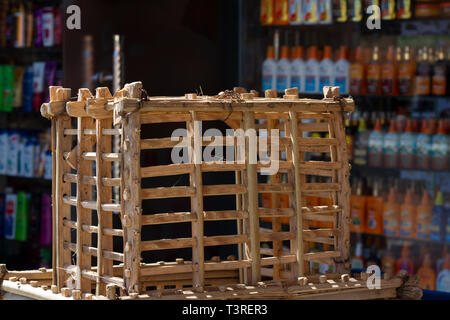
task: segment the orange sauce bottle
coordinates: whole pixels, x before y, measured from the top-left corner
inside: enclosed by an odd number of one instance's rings
[[[380,95],[381,91],[381,81],[380,83],[381,75],[381,66],[379,60],[379,50],[378,46],[375,46],[372,53],[372,58],[370,62],[367,67],[367,95]]]
[[[426,190],[424,190],[421,202],[419,206],[417,206],[417,226],[415,234],[416,238],[429,239],[430,235],[431,216],[433,207],[428,193]]]
[[[413,94],[414,83],[415,69],[415,63],[411,58],[411,54],[410,49],[407,45],[404,49],[403,60],[399,63],[398,78],[398,91],[400,95],[407,96],[412,96]]]
[[[367,208],[366,223],[365,232],[370,234],[381,235],[383,234],[383,199],[380,195],[380,186],[378,181],[376,181],[374,187],[373,195],[367,198]]]
[[[416,220],[416,213],[415,206],[413,202],[413,190],[409,188],[405,196],[404,202],[400,208],[400,235],[406,237],[411,237],[415,234]]]
[[[396,76],[395,50],[394,46],[389,46],[388,51],[386,57],[386,61],[382,64],[381,71],[381,91],[383,95],[395,95],[395,85],[397,81]]]
[[[424,259],[422,266],[418,269],[417,274],[417,275],[419,279],[419,287],[423,289],[430,290],[435,290],[436,288],[436,274],[431,265],[431,258],[429,253],[426,253]]]
[[[362,48],[359,45],[356,49],[354,62],[350,66],[350,72],[349,70],[350,78],[350,94],[358,95],[362,95],[366,93],[365,79],[366,75],[366,67],[364,61]]]
[[[364,233],[365,223],[366,198],[362,193],[362,180],[358,180],[356,183],[356,190],[355,194],[352,194],[350,202],[351,211],[350,212],[350,232]]]
[[[391,187],[387,199],[383,206],[383,233],[386,235],[397,236],[399,233],[399,206],[396,201],[396,192],[394,187]]]

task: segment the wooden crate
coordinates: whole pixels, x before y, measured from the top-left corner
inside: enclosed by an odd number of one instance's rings
[[[310,274],[310,262],[333,264],[338,274],[349,273],[349,169],[343,117],[354,110],[353,99],[339,97],[338,88],[325,87],[323,100],[299,99],[296,89],[288,89],[283,98],[276,98],[276,92],[267,91],[264,99],[243,90],[227,91],[215,96],[199,96],[190,93],[183,97],[142,97],[142,83],[127,84],[113,96],[107,88],[96,88],[95,98],[88,89],[80,89],[77,98],[71,99],[71,89],[50,86],[50,102],[42,105],[41,114],[52,120],[53,190],[53,284],[60,291],[69,288],[102,297],[115,290],[123,297],[146,294],[153,290],[179,290],[187,286],[200,293],[210,286],[238,285],[255,286],[263,280],[291,282]],[[185,238],[141,240],[141,228],[150,225],[183,223],[191,223],[191,235]],[[168,163],[156,166],[141,163],[141,154],[147,150],[170,149],[180,145],[187,151],[188,163]],[[142,210],[145,200],[184,198],[190,199],[190,208],[184,212],[150,214]],[[186,136],[181,144],[170,137],[142,139],[141,128],[162,123],[177,123],[186,129]],[[191,247],[191,259],[148,263],[140,258],[143,252]],[[267,143],[276,142],[276,129],[280,134],[278,139],[279,152],[273,152],[270,164],[255,156],[256,139],[265,128],[271,135]],[[228,146],[236,160],[217,163],[202,160],[202,146],[210,145],[212,140],[218,146]],[[212,134],[211,141],[201,135],[201,123],[218,120],[225,122],[235,130],[235,137],[224,137]],[[236,233],[229,235],[204,236],[206,221],[236,220]],[[182,186],[141,188],[142,180],[187,174],[189,183]],[[233,196],[236,210],[218,211],[204,211],[204,198],[212,196]],[[204,247],[234,245],[238,247],[238,256],[222,261],[217,256],[205,261]],[[204,185],[201,176],[206,172],[232,172],[235,176],[234,183],[225,185]],[[262,183],[261,172],[279,159],[281,153],[287,157],[277,162],[279,170],[272,175],[268,183]],[[306,198],[312,195],[327,198],[327,206],[307,206]],[[272,208],[261,208],[258,199],[261,193],[271,194]],[[330,161],[308,161],[309,153],[328,153]],[[323,243],[332,249],[319,252],[310,252],[309,243]],[[123,238],[123,249],[113,251],[113,237]],[[327,138],[304,137],[305,132],[328,133]],[[288,194],[289,208],[280,207],[280,194]],[[120,215],[121,227],[113,227],[113,214]],[[311,228],[311,222],[328,223],[326,228]],[[261,218],[270,219],[270,228],[261,228]],[[282,217],[289,223],[287,232],[280,227]],[[120,141],[120,149],[113,153],[113,140]],[[310,176],[320,177],[322,182],[310,182]],[[92,223],[94,214],[98,219],[97,225]],[[283,242],[289,242],[288,250],[283,248]],[[270,248],[262,247],[261,243],[270,244]],[[93,267],[92,256],[98,261]],[[280,179],[283,174],[287,176],[287,180]],[[92,233],[97,235],[94,243]]]

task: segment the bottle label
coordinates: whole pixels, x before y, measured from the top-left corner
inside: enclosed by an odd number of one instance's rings
[[[304,0],[304,19],[305,23],[310,23],[317,22],[318,17],[317,6],[318,6],[317,3],[318,0]]]
[[[397,0],[397,18],[402,19],[407,19],[411,18],[411,0]]]
[[[428,156],[430,155],[431,145],[431,138],[429,135],[423,134],[419,134],[416,144],[416,151],[418,156]]]
[[[350,67],[350,93],[357,94],[361,94],[362,92],[363,77],[364,77],[363,71],[363,67],[359,64],[352,64]]]
[[[416,76],[415,81],[415,94],[420,95],[426,95],[430,94],[430,78],[427,76]]]
[[[380,69],[379,65],[373,65],[373,64],[368,66],[367,79],[367,93],[371,95],[374,95],[378,94],[380,83]]]
[[[360,22],[362,19],[362,0],[349,0],[348,3],[348,15],[351,19],[352,21],[356,22]]]
[[[384,224],[384,233],[387,235],[396,235],[397,227],[397,222],[396,211],[394,210],[386,210],[384,214],[385,215],[385,219],[383,220]]]
[[[445,65],[440,64],[436,64],[434,68],[434,74],[432,78],[432,94],[435,95],[445,95],[446,93],[446,88],[447,84],[446,79],[446,69]]]
[[[331,0],[318,0],[318,6],[319,16],[319,20],[322,22],[331,22]]]
[[[411,236],[412,234],[411,230],[412,226],[412,224],[410,220],[410,210],[408,209],[404,210],[402,210],[400,216],[401,214],[400,225],[400,235],[403,236]]]
[[[265,76],[263,76],[263,80],[262,87],[263,91],[267,90],[274,89],[273,86],[273,77],[269,75]]]
[[[341,93],[346,93],[347,91],[347,81],[346,77],[342,77],[336,76],[334,85],[339,87]]]
[[[276,87],[277,91],[283,91],[288,88],[287,80],[288,80],[287,76],[283,75],[277,75],[276,80]]]
[[[395,19],[396,15],[395,0],[384,0],[386,1],[381,1],[381,11],[382,19],[385,20],[391,20]]]
[[[391,64],[384,64],[382,70],[382,74],[381,89],[383,94],[386,95],[390,95],[394,93],[394,80],[393,82],[394,74],[394,66]]]

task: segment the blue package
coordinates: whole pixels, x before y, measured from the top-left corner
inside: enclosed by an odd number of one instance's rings
[[[32,66],[30,66],[26,68],[23,79],[23,111],[26,112],[32,112],[33,110],[32,102],[33,96],[33,70]]]
[[[0,239],[2,239],[4,235],[4,220],[5,202],[5,196],[4,194],[0,194]]]

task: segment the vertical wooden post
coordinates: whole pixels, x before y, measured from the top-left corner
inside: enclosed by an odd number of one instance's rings
[[[299,146],[298,135],[298,117],[296,111],[289,111],[290,122],[291,128],[290,133],[292,148],[292,159],[294,170],[295,194],[295,212],[297,217],[296,221],[297,241],[297,252],[296,252],[298,268],[298,272],[297,276],[304,276],[304,264],[303,233],[302,201],[301,189],[300,174],[299,164],[300,160]]]
[[[333,116],[331,120],[337,140],[337,147],[336,160],[342,163],[342,168],[338,170],[337,176],[338,182],[341,186],[341,191],[337,193],[337,203],[341,208],[341,212],[338,217],[337,222],[337,227],[339,232],[336,251],[340,251],[341,255],[337,260],[336,271],[342,274],[350,272],[350,219],[349,215],[350,209],[350,193],[351,191],[349,182],[350,168],[348,163],[347,144],[345,133],[345,126],[342,112],[332,112]]]
[[[52,203],[52,263],[52,285],[57,285],[58,282],[57,277],[57,227],[57,223],[56,186],[56,179],[57,181],[56,168],[57,158],[56,147],[57,133],[56,118],[52,116],[51,121],[51,141],[52,163],[52,197],[51,195]],[[49,86],[49,92],[50,102],[55,101],[57,97],[56,90],[62,87],[56,86]]]
[[[124,226],[124,271],[125,285],[128,293],[140,293],[140,267],[141,219],[142,214],[141,197],[140,154],[140,139],[141,131],[140,114],[139,110],[128,114],[123,117],[122,130],[123,130],[121,148],[123,168],[123,182],[121,190],[122,195],[121,202],[123,202]],[[125,89],[131,98],[141,98],[142,83],[138,82],[125,85]]]
[[[278,257],[282,255],[283,246],[282,245],[282,241],[278,240],[273,240],[273,256]],[[280,199],[280,194],[276,193],[271,193],[271,207],[275,209],[277,208],[281,208]],[[282,232],[281,223],[281,219],[277,217],[272,217],[272,232]],[[274,128],[279,124],[279,120],[267,119],[268,126],[267,124],[268,135],[270,138],[270,144],[271,142],[271,133]],[[281,276],[281,265],[277,263],[273,265],[273,280],[278,280]],[[269,184],[279,184],[281,181],[281,175],[279,172],[269,177]],[[280,151],[277,158],[280,159]],[[274,150],[270,150],[271,154]]]
[[[204,287],[204,247],[203,240],[204,234],[203,211],[203,199],[202,176],[201,168],[202,156],[202,135],[200,123],[197,119],[196,112],[192,110],[191,115],[191,120],[187,124],[188,137],[190,142],[189,149],[189,161],[194,164],[194,172],[190,176],[190,185],[195,188],[195,193],[191,198],[191,213],[195,214],[196,218],[196,221],[192,223],[193,248],[192,249],[192,262],[194,267],[193,276],[193,287],[200,290]]]
[[[251,280],[252,284],[255,284],[261,280],[260,251],[260,244],[259,227],[260,229],[258,210],[257,171],[257,163],[251,163],[251,160],[256,160],[256,153],[253,158],[251,154],[252,151],[257,152],[257,147],[253,144],[257,143],[256,138],[256,131],[255,134],[255,141],[251,141],[250,137],[252,129],[255,130],[255,124],[254,113],[247,110],[244,114],[244,126],[246,137],[245,157],[247,170],[247,183],[248,205],[249,218],[250,238],[251,262]]]
[[[83,246],[91,246],[91,235],[82,229],[83,224],[90,225],[91,223],[91,210],[83,208],[82,201],[92,201],[92,186],[83,183],[83,176],[92,176],[92,162],[83,159],[82,154],[86,152],[92,152],[94,146],[93,141],[84,134],[84,129],[91,129],[95,128],[94,121],[92,118],[85,117],[83,118],[78,118],[77,125],[77,201],[76,205],[77,217],[76,239],[77,261],[77,270],[79,270],[79,276],[76,280],[76,289],[80,290],[83,292],[90,292],[91,288],[91,280],[81,276],[83,270],[91,270],[91,256],[83,252]]]

